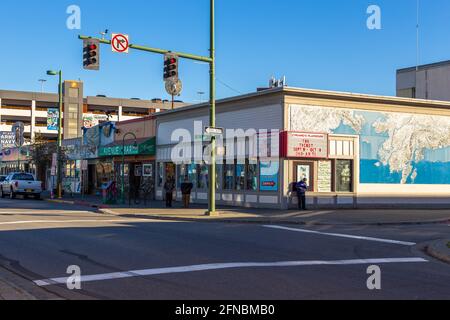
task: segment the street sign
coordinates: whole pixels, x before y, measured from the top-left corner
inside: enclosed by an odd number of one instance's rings
[[[177,96],[181,94],[183,87],[181,80],[177,79],[175,80],[167,80],[166,83],[165,87],[168,94],[173,96]]]
[[[207,127],[206,126],[205,132],[207,135],[214,136],[222,136],[224,134],[224,130],[223,128]]]
[[[16,122],[12,127],[12,131],[15,135],[15,146],[18,147],[22,147],[24,144],[24,131],[25,127],[23,122]]]
[[[111,45],[113,53],[114,52],[121,53],[129,53],[129,36],[124,34],[114,34],[113,32],[112,37]]]

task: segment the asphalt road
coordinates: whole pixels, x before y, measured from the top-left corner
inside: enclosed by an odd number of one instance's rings
[[[309,228],[286,226],[270,227],[254,224],[229,224],[168,222],[140,219],[129,219],[95,213],[84,207],[51,204],[43,201],[18,200],[0,200],[0,267],[12,271],[29,290],[43,290],[39,298],[92,299],[180,299],[186,300],[221,299],[239,300],[262,299],[450,299],[450,266],[426,256],[420,249],[424,242],[448,237],[450,227],[446,225],[371,227],[331,227]],[[79,266],[82,274],[81,290],[69,290],[66,285],[68,266]],[[374,264],[381,268],[381,290],[369,290],[367,268]]]

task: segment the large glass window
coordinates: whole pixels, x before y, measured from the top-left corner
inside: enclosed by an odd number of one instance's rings
[[[237,164],[236,167],[236,182],[235,187],[237,191],[240,191],[245,189],[245,164]]]
[[[223,166],[224,168],[224,172],[223,189],[226,190],[233,190],[234,174],[234,165],[232,164],[227,164]]]
[[[216,164],[216,190],[222,189],[219,187],[222,185],[223,171],[223,166],[222,164],[218,164],[217,166]]]
[[[202,189],[204,190],[209,188],[209,173],[208,166],[204,164],[198,166],[198,189]]]
[[[257,191],[258,187],[257,168],[257,164],[247,164],[246,173],[246,177],[247,181],[246,185],[246,189],[250,191]]]
[[[178,173],[177,178],[178,176],[177,187],[180,188],[181,188],[181,185],[184,181],[187,176],[187,165],[180,165],[177,167]]]
[[[160,162],[158,166],[158,172],[157,181],[157,185],[158,187],[162,187],[163,183],[164,167],[164,163]]]
[[[197,184],[197,165],[195,164],[192,164],[188,165],[188,172],[189,180],[195,187]]]
[[[353,161],[349,160],[336,160],[336,192],[353,192]]]

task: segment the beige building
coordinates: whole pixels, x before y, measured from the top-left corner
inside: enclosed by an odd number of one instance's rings
[[[223,205],[274,208],[288,208],[297,206],[297,198],[292,186],[303,177],[309,179],[308,205],[313,208],[360,207],[372,206],[388,207],[395,206],[450,207],[450,102],[420,100],[405,98],[378,96],[283,87],[221,100],[217,104],[217,126],[226,129],[241,129],[246,133],[244,162],[232,157],[230,148],[225,148],[226,162],[217,166],[217,202]],[[163,186],[168,177],[175,177],[178,188],[186,175],[194,184],[193,202],[207,203],[209,182],[208,167],[202,159],[189,154],[190,159],[175,159],[181,145],[177,131],[192,136],[192,150],[196,142],[207,148],[208,142],[202,135],[203,130],[209,123],[209,105],[200,104],[160,113],[157,117],[156,197],[161,200],[164,196]],[[262,146],[272,150],[272,155],[261,156],[261,151],[255,157],[250,141],[254,141],[256,135],[258,139],[259,152]],[[226,135],[224,140],[235,139]],[[275,156],[277,147],[280,152]]]

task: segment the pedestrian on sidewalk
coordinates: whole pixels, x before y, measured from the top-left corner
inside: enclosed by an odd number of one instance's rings
[[[175,180],[171,177],[169,177],[166,182],[164,186],[166,201],[166,207],[168,208],[172,208],[173,197],[173,193],[175,190]]]
[[[182,193],[183,201],[184,208],[189,208],[190,203],[191,199],[191,193],[194,186],[189,180],[189,177],[187,176],[186,175],[184,181],[181,185],[181,189]]]
[[[306,193],[308,189],[308,179],[304,178],[304,179],[297,183],[296,187],[298,199],[298,204],[299,210],[307,211],[306,204]]]

